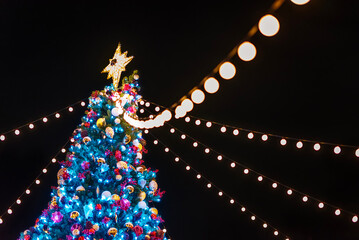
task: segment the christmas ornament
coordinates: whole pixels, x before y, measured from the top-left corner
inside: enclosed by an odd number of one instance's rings
[[[118,230],[115,228],[113,227],[108,230],[108,235],[115,237],[117,234]]]

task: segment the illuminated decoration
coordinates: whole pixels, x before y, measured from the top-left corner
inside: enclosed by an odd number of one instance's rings
[[[302,5],[306,4],[311,0],[292,0],[290,1],[297,5]]]
[[[236,69],[234,65],[232,63],[228,62],[224,62],[220,67],[219,69],[219,73],[222,78],[226,80],[232,79],[235,75],[236,73]]]
[[[184,99],[181,104],[182,108],[183,106],[184,111],[188,112],[192,111],[194,106],[193,102],[189,99]]]
[[[212,94],[217,92],[219,88],[219,83],[215,78],[211,77],[212,78],[209,78],[205,81],[204,86],[205,91]]]
[[[101,91],[94,91],[89,98],[88,109],[82,119],[82,123],[74,130],[70,147],[66,151],[66,160],[60,161],[61,167],[57,175],[58,185],[53,191],[48,206],[37,220],[35,225],[21,234],[19,239],[118,239],[149,239],[153,237],[158,240],[167,238],[159,226],[163,221],[156,208],[150,207],[150,203],[159,202],[164,192],[160,190],[156,181],[157,170],[151,170],[144,165],[143,156],[145,149],[146,142],[142,137],[141,129],[134,128],[125,120],[125,116],[135,119],[141,97],[138,93],[140,87],[134,76],[138,73],[135,71],[132,75],[124,78],[122,87],[116,88],[112,85],[106,87]],[[159,117],[166,119],[170,116],[164,112],[153,120]],[[118,111],[111,111],[115,108],[122,108],[124,112]],[[37,177],[35,184],[40,182]]]
[[[109,60],[110,62],[108,66],[104,69],[103,69],[102,73],[108,73],[107,79],[113,78],[113,85],[116,90],[118,87],[122,71],[125,71],[125,67],[133,58],[133,56],[129,57],[127,57],[127,51],[123,53],[121,53],[121,47],[120,43],[119,43],[114,55],[112,59]]]
[[[240,59],[244,61],[250,61],[254,59],[256,55],[256,49],[254,45],[251,42],[245,41],[239,47],[237,52]]]
[[[191,97],[192,101],[197,104],[199,104],[203,102],[205,98],[205,94],[200,89],[196,89],[196,90],[192,92]]]
[[[279,21],[273,15],[267,14],[261,18],[258,24],[259,31],[265,36],[270,37],[275,35],[278,33],[280,26]]]

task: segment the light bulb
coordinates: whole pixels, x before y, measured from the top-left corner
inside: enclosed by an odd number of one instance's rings
[[[83,100],[81,103],[81,106],[85,106],[86,104]]]
[[[256,50],[255,46],[251,43],[247,41],[244,41],[239,47],[237,52],[240,59],[244,61],[250,61],[254,59],[256,55]]]
[[[211,122],[207,122],[206,125],[208,128],[212,126],[212,123]],[[359,148],[358,150],[358,158],[359,156]]]
[[[142,99],[140,102],[140,105],[144,105],[145,103]]]
[[[45,116],[42,120],[45,124],[48,120]]]
[[[273,233],[276,237],[279,233],[276,229]]]
[[[0,138],[1,141],[4,141],[5,140],[5,136],[3,135],[1,135]]]
[[[20,133],[21,132],[17,129],[14,131],[15,135],[19,135]]]
[[[181,138],[183,141],[186,137],[186,135],[184,134],[183,135],[182,133]]]
[[[149,107],[150,105],[149,101],[148,103],[147,101],[145,104],[146,107]]]
[[[253,139],[254,137],[254,135],[251,131],[250,134],[249,132],[247,136],[248,138],[249,139]]]
[[[202,178],[201,177],[200,173],[199,175],[198,173],[196,177],[198,178],[196,179],[198,179]]]
[[[36,180],[35,182],[36,184],[40,184],[40,180]]]
[[[170,130],[171,133],[174,133],[175,131],[174,127],[173,129],[172,127]]]
[[[265,223],[263,223],[263,228],[267,228],[269,226]]]
[[[52,163],[55,163],[56,161],[56,159],[54,157],[52,160]]]
[[[232,199],[230,201],[231,204],[234,204],[235,201]]]
[[[193,110],[194,105],[192,101],[189,99],[187,98],[183,100],[181,104],[181,105],[186,112],[191,112],[189,111]]]
[[[158,144],[158,140],[154,140],[153,144],[154,143],[156,146]]]
[[[169,148],[167,146],[164,150],[165,152],[169,152]]]
[[[218,192],[219,197],[220,196],[223,196],[223,192],[219,191],[221,192]]]
[[[207,185],[207,188],[211,188],[212,186],[209,182]]]
[[[190,170],[190,166],[186,166],[186,170],[189,171]]]
[[[30,123],[29,126],[30,129],[33,129],[34,128],[34,124]]]
[[[324,203],[320,202],[318,205],[318,207],[322,209],[324,207]]]
[[[28,188],[25,192],[26,194],[30,194],[30,190]]]
[[[263,181],[263,177],[262,176],[258,176],[257,180],[260,182]]]
[[[355,223],[358,221],[358,217],[356,215],[352,217],[352,222]]]
[[[209,147],[208,149],[207,147],[205,150],[205,153],[209,153],[210,151]]]
[[[198,89],[196,89],[196,90],[192,92],[191,97],[192,101],[197,104],[201,104],[204,100],[205,99],[205,95],[202,90]]]
[[[337,145],[334,149],[334,153],[337,154],[339,154],[341,152],[341,148],[338,146]]]
[[[73,112],[73,107],[69,107],[68,110],[69,112]]]
[[[198,147],[198,143],[196,142],[194,142],[193,145],[193,147]]]
[[[275,188],[273,189],[277,188],[278,184],[277,183],[273,183],[272,186],[272,188]]]
[[[288,189],[287,192],[288,195],[292,195],[293,191],[290,189]]]
[[[257,218],[254,216],[255,215],[251,216],[251,220],[253,221]]]
[[[335,211],[335,215],[339,216],[341,213],[340,209],[336,209]]]
[[[156,106],[155,109],[156,112],[159,112],[160,111],[160,107]]]
[[[198,118],[195,122],[196,125],[200,125],[201,123],[201,122]]]
[[[60,114],[58,113],[56,113],[55,116],[56,118],[60,118]]]
[[[258,24],[259,31],[265,36],[270,37],[276,35],[279,30],[280,26],[279,22],[273,15],[267,14],[261,18]]]
[[[311,0],[291,0],[294,4],[299,5],[303,5],[309,2]]]
[[[7,210],[8,214],[12,214],[13,213],[12,209],[8,208],[10,209]]]
[[[237,136],[239,134],[239,130],[238,129],[234,129],[236,130],[233,130],[233,135]]]
[[[300,141],[299,140],[296,144],[296,146],[299,150],[300,149],[303,147],[303,143]]]
[[[233,169],[236,165],[233,161],[230,165]]]
[[[359,147],[355,152],[356,157],[359,157]]]
[[[186,114],[186,112],[182,105],[178,105],[175,110],[175,113],[178,118],[181,118],[185,116]]]
[[[245,207],[241,207],[241,211],[244,212],[246,211],[246,208]]]
[[[144,131],[145,134],[148,134],[149,132],[148,128],[147,130],[146,128]]]
[[[283,146],[285,146],[287,143],[286,138],[285,140],[284,138],[280,140],[280,144]]]
[[[0,218],[0,224],[4,223],[3,222],[2,218]]]
[[[219,72],[220,76],[224,79],[227,80],[231,79],[235,76],[236,72],[236,68],[235,67],[232,63],[228,62],[224,62],[220,67]]]
[[[308,197],[306,196],[305,195],[302,199],[303,202],[307,202],[308,201]]]
[[[313,147],[315,151],[319,151],[321,147],[319,143],[314,144],[314,147]]]
[[[65,153],[66,151],[65,147],[64,149],[63,147],[61,150],[62,153]]]
[[[171,120],[172,116],[171,110],[170,112],[167,108],[166,111],[165,109],[162,113],[162,115],[165,121],[167,121]]]
[[[224,158],[220,155],[218,155],[217,157],[217,161],[218,159],[219,161],[223,159]]]
[[[175,161],[178,162],[179,162],[180,158],[179,160],[179,157],[175,157]]]
[[[245,169],[243,170],[244,174],[248,174],[249,173],[249,169]]]
[[[186,122],[190,122],[190,117],[187,116],[185,119]]]
[[[220,131],[223,133],[227,132],[226,131],[226,127],[222,126],[224,127],[221,127]]]
[[[261,138],[263,142],[264,141],[267,141],[268,139],[268,135],[264,134],[263,134]]]
[[[205,81],[204,86],[205,91],[211,94],[212,94],[218,91],[219,87],[219,83],[215,78],[211,77],[209,78]]]
[[[21,204],[21,200],[19,199],[17,199],[16,202],[17,204]]]
[[[47,173],[47,169],[45,167],[42,171],[43,173]]]

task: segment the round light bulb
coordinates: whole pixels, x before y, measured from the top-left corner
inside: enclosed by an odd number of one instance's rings
[[[324,203],[320,202],[318,205],[318,207],[322,209],[324,207]]]
[[[218,91],[219,87],[219,83],[215,78],[211,77],[209,78],[205,81],[204,86],[205,91],[211,94],[216,93]]]
[[[236,165],[233,161],[230,165],[233,169]]]
[[[146,107],[149,107],[150,105],[149,101],[148,103],[147,101],[145,104]]]
[[[154,140],[153,144],[154,143],[156,146],[158,144],[158,140]]]
[[[169,152],[169,148],[167,146],[164,150],[165,152]]]
[[[17,128],[14,133],[16,134],[14,135],[19,135],[20,133],[20,132]]]
[[[237,52],[240,59],[244,61],[250,61],[254,59],[256,55],[256,50],[255,46],[251,43],[247,41],[244,41],[239,47]]]
[[[179,157],[175,157],[175,161],[178,162],[179,162],[180,158],[179,160]]]
[[[207,185],[207,188],[211,188],[212,186],[209,182]]]
[[[172,116],[171,110],[170,112],[167,108],[166,110],[162,112],[162,115],[165,121],[167,121],[171,120]]]
[[[52,160],[52,163],[55,163],[56,161],[56,159],[54,157]]]
[[[244,174],[248,174],[249,173],[249,169],[245,169],[243,170]]]
[[[196,89],[196,90],[192,92],[191,97],[192,101],[197,104],[201,104],[204,100],[205,99],[205,95],[202,90],[198,89]]]
[[[355,223],[358,221],[358,217],[356,215],[352,217],[352,222]]]
[[[32,124],[29,124],[29,128],[32,129],[34,128],[34,124],[30,123]]]
[[[198,179],[202,178],[201,177],[200,173],[199,175],[198,173],[196,177],[198,178],[196,179]]]
[[[207,147],[205,150],[205,153],[209,153],[210,151],[209,147],[208,149]]]
[[[42,171],[43,173],[47,173],[47,169],[45,167]]]
[[[280,25],[278,20],[273,15],[267,14],[261,18],[258,24],[259,31],[265,36],[270,37],[275,35],[279,31]]]
[[[267,228],[269,226],[265,223],[263,223],[263,228]]]
[[[13,213],[12,209],[8,208],[10,209],[7,210],[8,214],[12,214]]]
[[[257,180],[260,182],[263,181],[263,177],[262,176],[258,176]]]
[[[223,158],[221,155],[218,155],[217,158],[217,160],[221,161]]]
[[[223,192],[219,191],[221,192],[218,192],[219,197],[220,196],[223,196]]]
[[[272,189],[273,187],[274,189],[278,187],[278,184],[277,183],[273,183],[272,185]]]
[[[245,207],[241,207],[241,211],[244,212],[246,211],[246,208]]]
[[[86,104],[83,100],[81,103],[81,106],[85,106]]]
[[[0,224],[4,223],[3,222],[2,218],[0,218]]]
[[[40,180],[36,180],[35,182],[36,184],[40,184]]]
[[[233,130],[233,135],[237,136],[239,134],[239,130],[238,129],[234,129],[236,130]]]
[[[321,147],[319,143],[316,143],[316,145],[315,143],[313,147],[315,151],[319,151]]]
[[[1,141],[4,141],[5,140],[5,136],[3,135],[1,135],[0,138]]]
[[[303,143],[300,141],[299,140],[296,144],[296,146],[299,150],[300,149],[303,147]]]
[[[68,110],[69,112],[73,112],[73,107],[69,107]]]
[[[30,194],[30,190],[28,188],[25,192],[26,194]]]
[[[211,122],[207,122],[206,125],[208,128],[212,126],[212,123]],[[359,148],[358,150],[358,158],[359,156]]]
[[[174,133],[175,131],[174,127],[173,129],[172,127],[170,130],[171,133]]]
[[[273,233],[276,237],[279,233],[276,229]]]
[[[17,204],[21,204],[21,200],[19,199],[17,199],[16,202]]]
[[[255,216],[251,216],[251,220],[253,221],[257,218]]]
[[[231,204],[234,204],[235,201],[232,199],[230,201]]]
[[[186,137],[186,135],[184,134],[183,135],[182,133],[181,138],[183,141]]]
[[[190,120],[190,117],[187,116],[185,119],[186,122],[190,122],[191,118]]]
[[[292,195],[293,191],[290,189],[288,189],[287,192],[288,195]]]
[[[191,112],[189,111],[193,110],[194,105],[192,101],[191,100],[186,98],[186,99],[183,100],[181,104],[181,105],[186,112]]]
[[[254,137],[254,135],[251,131],[250,134],[249,132],[247,136],[248,138],[249,139],[253,139]]]
[[[355,152],[355,156],[358,157],[359,157],[359,147]]]
[[[341,150],[340,146],[336,146],[334,149],[334,153],[336,154],[338,154],[342,151]]]
[[[194,142],[193,145],[193,147],[198,147],[198,143],[196,142]]]
[[[180,105],[176,107],[175,112],[176,116],[179,118],[181,118],[185,116],[186,114],[186,110],[182,107],[184,106]]]
[[[340,209],[336,209],[335,211],[335,215],[339,216],[341,213]]]
[[[283,139],[280,140],[280,144],[283,146],[285,146],[287,144],[287,140],[283,138]]]
[[[223,133],[225,133],[227,129],[225,128],[227,127],[222,126],[224,127],[221,127],[220,131]]]
[[[235,67],[232,63],[228,62],[224,62],[220,67],[219,72],[220,76],[224,79],[227,80],[231,79],[235,76],[236,72],[236,68]]]
[[[186,166],[186,170],[189,171],[190,170],[190,166]]]
[[[303,202],[307,202],[308,201],[308,197],[306,196],[305,195],[302,199]]]
[[[56,113],[55,116],[56,118],[60,118],[60,114],[58,113]]]
[[[45,116],[42,120],[45,124],[48,120]]]
[[[303,5],[309,2],[311,0],[291,0],[294,4],[299,5]]]
[[[200,125],[201,123],[201,122],[198,118],[195,122],[196,125]]]
[[[264,134],[263,134],[261,138],[263,142],[264,141],[267,141],[268,139],[268,135]]]

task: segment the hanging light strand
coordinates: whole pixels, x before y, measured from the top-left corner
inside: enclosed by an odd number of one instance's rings
[[[219,152],[187,134],[179,129],[168,123],[166,123],[170,128],[171,133],[177,133],[180,137],[181,140],[189,139],[193,142],[192,146],[195,148],[202,146],[205,154],[211,152],[217,156],[217,160],[222,161],[220,160],[227,159],[230,163],[231,168],[234,168],[238,166],[243,169],[243,174],[248,175],[248,174],[255,175],[258,183],[260,183],[266,180],[271,183],[271,186],[273,190],[277,189],[279,187],[286,191],[286,194],[289,196],[296,194],[302,198],[302,201],[306,203],[309,200],[318,204],[319,209],[325,207],[323,206],[330,207],[337,217],[341,212],[345,213],[351,217],[352,222],[356,223],[358,219],[358,214],[354,213],[350,211],[334,205],[305,193],[289,186],[280,182],[257,171],[241,163],[236,160],[226,156],[225,154]]]
[[[23,196],[28,195],[32,192],[31,191],[30,189],[35,185],[39,185],[41,181],[40,180],[41,176],[47,173],[50,166],[51,165],[56,163],[57,161],[57,156],[61,153],[66,153],[66,147],[70,140],[68,140],[61,148],[45,166],[37,176],[28,186],[25,191],[22,192],[19,196],[16,201],[15,201],[9,206],[7,210],[0,215],[0,223],[1,225],[4,221],[3,218],[6,214],[10,214],[9,215],[13,213],[13,208],[15,205],[19,205],[22,203],[23,197]]]
[[[31,130],[35,128],[36,127],[35,123],[41,122],[46,123],[48,122],[49,118],[54,116],[57,120],[61,117],[61,113],[67,110],[69,112],[73,112],[75,106],[79,105],[85,108],[87,97],[76,102],[58,110],[43,117],[41,117],[32,121],[17,127],[2,133],[0,133],[0,142],[6,140],[7,136],[8,135],[12,133],[16,135],[20,135],[20,134],[24,128],[28,128]]]
[[[230,204],[235,204],[239,205],[240,208],[243,213],[245,213],[250,216],[251,221],[256,221],[262,224],[263,228],[272,230],[274,235],[276,236],[280,235],[284,237],[283,239],[289,240],[290,238],[285,234],[281,231],[280,231],[272,225],[257,215],[253,212],[247,209],[244,205],[234,198],[228,194],[206,177],[193,167],[170,148],[167,146],[160,140],[154,135],[152,133],[148,133],[155,139],[155,146],[159,144],[163,146],[164,151],[167,153],[171,153],[175,158],[175,162],[181,162],[186,166],[185,169],[189,172],[193,171],[191,172],[195,173],[196,177],[198,180],[203,179],[206,183],[207,188],[211,188],[215,189],[220,197],[226,197],[229,201]]]

